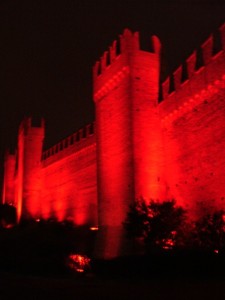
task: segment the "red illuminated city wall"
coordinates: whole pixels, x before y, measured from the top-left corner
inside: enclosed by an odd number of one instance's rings
[[[59,221],[68,220],[73,222],[74,224],[82,226],[86,225],[90,226],[97,226],[97,194],[96,171],[96,151],[95,134],[88,135],[90,136],[83,138],[81,136],[79,141],[74,141],[73,145],[67,145],[67,147],[51,156],[42,161],[42,168],[41,172],[42,184],[42,190],[40,216],[45,219],[54,218]],[[67,141],[71,143],[71,136]]]
[[[19,129],[17,150],[15,155],[7,154],[5,160],[5,169],[3,199],[5,203],[16,205],[18,220],[22,219],[54,219],[58,221],[68,220],[79,226],[97,226],[97,194],[96,171],[96,147],[94,131],[94,124],[90,124],[78,132],[67,138],[46,151],[42,153],[44,134],[44,125],[43,120],[40,126],[33,126],[31,119],[25,119],[21,124]]]
[[[30,119],[23,120],[19,130],[17,150],[14,155],[7,154],[5,160],[5,170],[3,194],[3,202],[16,205],[19,218],[71,220],[75,225],[99,227],[95,256],[102,258],[112,258],[132,252],[130,245],[126,242],[123,224],[130,206],[134,200],[142,197],[147,200],[154,199],[161,201],[174,198],[178,204],[188,209],[190,218],[195,218],[205,210],[225,208],[225,157],[224,152],[225,144],[225,25],[220,28],[221,47],[216,51],[212,35],[201,47],[201,51],[195,52],[162,85],[162,101],[158,103],[160,86],[159,82],[160,72],[160,43],[157,37],[152,36],[152,52],[140,50],[138,33],[133,33],[126,29],[120,37],[119,42],[115,41],[96,64],[93,69],[94,92],[93,96],[96,108],[96,118],[95,131],[93,124],[89,125],[43,152],[44,127],[43,120],[40,126],[34,127]]]
[[[186,61],[187,79],[182,82],[182,67],[179,67],[174,73],[173,77],[166,80],[163,85],[163,93],[164,101],[159,105],[164,141],[164,151],[166,165],[165,172],[166,187],[168,198],[175,198],[178,203],[188,208],[191,216],[196,218],[204,209],[225,208],[225,178],[224,174],[225,158],[223,154],[225,145],[225,54],[224,50],[225,30],[225,26],[221,26],[221,49],[213,54],[214,42],[212,36],[201,46],[203,63],[197,70],[196,65],[197,55],[196,50]],[[174,80],[175,90],[169,94],[170,80]]]

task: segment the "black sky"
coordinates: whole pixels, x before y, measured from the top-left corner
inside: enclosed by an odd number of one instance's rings
[[[92,102],[92,65],[125,28],[140,31],[144,47],[146,47],[152,34],[158,35],[163,45],[164,73],[170,73],[197,47],[214,31],[225,21],[225,1],[203,1],[167,0],[163,1],[139,0],[102,1],[94,0],[63,0],[59,1],[11,0],[0,0],[0,101],[1,105],[0,114],[0,131],[1,154],[7,145],[12,145],[15,141],[19,123],[27,115],[38,117],[43,116],[46,120],[46,133],[47,137],[45,145],[49,146],[80,128],[94,119],[94,106]]]

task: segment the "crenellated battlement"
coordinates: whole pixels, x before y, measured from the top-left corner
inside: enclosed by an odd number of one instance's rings
[[[162,101],[160,104],[161,113],[163,119],[168,119],[172,115],[181,109],[181,107],[188,106],[188,103],[195,103],[199,95],[204,93],[209,90],[212,91],[210,87],[218,87],[218,82],[224,81],[225,67],[225,24],[219,28],[220,34],[219,47],[216,52],[214,51],[216,42],[214,35],[210,35],[208,39],[201,45],[199,49],[194,51],[186,60],[184,64],[179,66],[162,84]]]
[[[125,29],[123,33],[119,36],[119,40],[114,40],[108,50],[104,52],[99,61],[96,62],[93,68],[93,76],[94,80],[105,71],[105,69],[111,65],[120,55],[126,53],[130,51],[139,50],[140,46],[139,41],[139,34],[138,32],[132,33],[129,29]]]
[[[45,122],[43,118],[37,121],[33,119],[30,117],[26,117],[20,124],[19,129],[19,133],[23,133],[25,135],[32,133],[33,134],[38,134],[40,131],[43,132],[45,128]]]
[[[108,51],[105,51],[99,61],[96,62],[93,68],[94,94],[94,100],[97,101],[99,100],[106,94],[117,86],[119,82],[123,80],[130,72],[130,68],[132,64],[132,60],[131,56],[133,56],[139,52],[143,53],[156,54],[158,55],[160,53],[161,45],[159,39],[155,36],[151,36],[151,42],[153,51],[148,52],[141,50],[139,36],[139,32],[133,32],[126,28],[123,33],[119,37],[119,41],[114,40]]]
[[[165,81],[162,84],[162,94],[163,100],[167,98],[173,91],[177,91],[183,85],[194,76],[201,72],[201,68],[205,68],[209,64],[215,61],[220,54],[221,51],[225,52],[225,23],[219,28],[220,34],[220,43],[221,47],[218,52],[214,53],[213,52],[214,47],[215,43],[214,36],[210,35],[208,39],[203,43],[198,51],[196,50],[187,58],[184,64],[179,66],[173,73],[172,75],[167,77]],[[203,62],[203,66],[197,66],[197,59]],[[171,86],[173,86],[175,90],[171,91]],[[183,81],[183,77],[185,80]]]
[[[177,118],[178,116],[183,114],[188,111],[192,110],[193,108],[199,104],[204,102],[206,105],[212,96],[214,96],[220,92],[220,89],[225,89],[225,73],[222,77],[211,84],[209,84],[206,88],[202,89],[199,93],[197,93],[192,96],[191,96],[179,105],[179,102],[177,106],[177,107],[168,114],[167,114],[162,118],[162,122],[165,123],[170,122]]]
[[[139,32],[133,32],[129,29],[125,29],[123,33],[119,36],[119,40],[114,40],[108,50],[104,52],[99,61],[96,62],[93,67],[93,76],[94,80],[104,72],[106,68],[110,66],[119,56],[123,54],[127,54],[131,52],[141,50],[140,45]],[[152,36],[151,40],[152,43],[153,53],[159,53],[161,48],[160,42],[156,36]]]
[[[93,136],[94,132],[94,128],[95,126],[94,122],[92,123],[87,125],[71,135],[62,140],[50,148],[43,152],[42,157],[42,161],[46,160],[51,157],[59,153],[61,153],[66,149],[74,145],[75,144],[81,144],[85,140],[90,137]]]

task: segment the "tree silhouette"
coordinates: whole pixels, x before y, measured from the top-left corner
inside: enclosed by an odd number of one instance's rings
[[[185,211],[182,207],[176,206],[174,200],[164,201],[163,203],[151,200],[148,204],[143,198],[137,201],[130,207],[125,224],[124,224],[127,231],[129,237],[143,238],[146,248],[147,252],[162,249],[173,249],[182,245],[183,239],[183,226],[186,220],[186,215]]]
[[[222,210],[220,210],[210,214],[209,213],[200,218],[199,220],[195,222],[193,236],[194,246],[202,250],[211,251],[213,251],[217,253],[225,250],[225,212]]]

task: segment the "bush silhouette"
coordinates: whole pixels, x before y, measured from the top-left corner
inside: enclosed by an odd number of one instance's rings
[[[16,208],[14,206],[6,204],[1,204],[0,207],[0,223],[2,227],[10,227],[16,224]]]
[[[212,213],[208,213],[204,215],[198,220],[195,222],[192,236],[193,244],[194,247],[202,251],[212,251],[216,253],[225,251],[225,213],[223,210],[219,210]]]
[[[144,241],[147,252],[157,250],[175,249],[176,248],[181,247],[184,242],[183,237],[183,227],[185,223],[186,219],[186,212],[182,207],[176,206],[175,201],[171,200],[162,202],[158,202],[151,200],[148,204],[144,199],[140,199],[133,204],[130,208],[124,225],[127,231],[129,237],[140,238]]]

